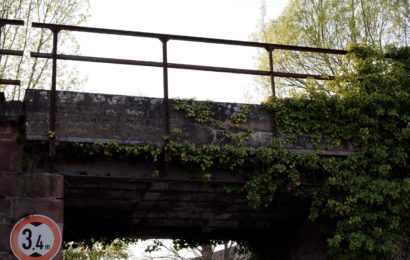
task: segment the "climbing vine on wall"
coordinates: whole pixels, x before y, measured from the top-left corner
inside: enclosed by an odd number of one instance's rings
[[[350,54],[354,67],[353,72],[343,76],[344,83],[334,82],[325,90],[309,86],[307,93],[290,98],[282,99],[271,98],[265,105],[269,109],[289,136],[298,136],[309,132],[316,143],[327,142],[334,146],[346,140],[354,145],[354,154],[343,160],[327,158],[327,166],[321,162],[319,168],[322,175],[319,186],[311,191],[312,206],[310,210],[310,218],[322,224],[325,219],[332,219],[328,235],[329,252],[335,256],[356,259],[396,257],[402,254],[409,256],[410,220],[409,208],[410,204],[410,169],[409,165],[410,139],[410,48],[397,49],[393,48],[386,53],[366,48],[355,47]],[[333,93],[329,94],[327,89],[333,89]]]
[[[327,241],[329,255],[339,258],[352,259],[384,259],[389,257],[410,256],[410,166],[409,162],[410,144],[410,48],[392,48],[385,52],[364,48],[354,47],[349,54],[352,64],[352,72],[345,74],[325,88],[308,82],[307,92],[288,98],[271,98],[264,103],[265,108],[272,113],[286,138],[275,140],[271,146],[251,149],[243,145],[253,130],[247,129],[238,131],[238,126],[246,122],[248,111],[247,106],[224,121],[214,119],[210,103],[181,100],[175,102],[175,108],[201,124],[209,124],[223,130],[232,142],[225,145],[212,144],[197,146],[187,141],[181,142],[169,137],[165,147],[147,146],[130,146],[113,143],[103,144],[61,144],[60,148],[73,151],[78,156],[90,156],[94,158],[125,158],[135,160],[150,160],[155,164],[160,161],[164,152],[170,153],[173,162],[192,170],[202,172],[206,180],[211,179],[214,173],[224,171],[244,177],[246,181],[242,187],[226,187],[228,192],[243,192],[252,207],[258,208],[268,206],[273,202],[289,196],[302,200],[309,204],[309,218],[321,226]],[[309,134],[315,148],[332,149],[347,141],[354,147],[354,153],[347,157],[323,156],[314,151],[309,153],[293,153],[282,148],[284,143],[294,142],[298,137]]]
[[[215,118],[215,115],[212,109],[212,103],[207,101],[196,101],[193,99],[175,99],[174,102],[174,108],[178,111],[184,112],[187,118],[191,118],[197,122],[197,123],[209,125],[223,133],[223,138],[221,141],[222,143],[227,141],[235,144],[236,146],[245,144],[249,138],[253,131],[251,128],[245,128],[241,127],[247,122],[247,116],[249,113],[249,105],[241,105],[240,109],[231,114],[227,119],[223,120],[219,120]]]

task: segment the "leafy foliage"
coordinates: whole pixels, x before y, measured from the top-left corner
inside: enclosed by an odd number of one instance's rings
[[[24,90],[32,88],[43,88],[48,87],[48,81],[45,79],[51,79],[50,72],[51,62],[47,59],[39,59],[35,58],[31,59],[28,55],[29,51],[42,52],[51,52],[52,44],[52,33],[48,30],[36,29],[31,27],[32,22],[63,24],[77,25],[83,22],[87,19],[89,7],[89,0],[66,0],[62,1],[52,0],[2,0],[0,3],[0,18],[21,20],[25,21],[25,26],[5,25],[0,32],[0,49],[12,49],[25,51],[24,57],[0,56],[0,78],[7,79],[18,79],[22,81],[22,86],[10,86],[0,85],[0,91],[5,91],[6,95],[11,99],[21,99],[24,95]],[[59,88],[69,88],[73,89],[82,85],[84,80],[76,69],[63,62],[59,62],[58,67],[59,74],[58,78]],[[59,33],[58,41],[59,52],[78,53],[79,47],[75,38],[73,35],[63,31]]]
[[[221,120],[215,119],[214,114],[212,110],[212,103],[205,101],[196,101],[193,99],[175,99],[174,102],[174,107],[177,111],[181,111],[185,113],[186,117],[194,119],[197,123],[209,125],[223,132],[223,141],[239,144],[244,144],[249,138],[252,133],[252,129],[247,128],[245,129],[241,128],[247,121],[247,116],[249,113],[249,105],[242,105],[239,110],[231,114],[227,120]],[[180,134],[180,129],[174,129],[174,133]]]
[[[64,246],[63,258],[67,260],[91,260],[110,259],[117,260],[124,259],[128,259],[129,255],[127,251],[128,242],[118,239],[110,241],[98,241],[92,240],[90,246],[83,242],[66,242]]]
[[[308,93],[292,98],[280,99],[271,98],[266,104],[267,108],[273,112],[279,123],[290,136],[309,133],[317,143],[330,140],[337,144],[344,140],[351,142],[355,148],[355,154],[343,160],[335,158],[320,159],[319,169],[322,173],[320,184],[310,195],[313,199],[310,214],[311,219],[323,224],[327,218],[332,220],[331,231],[327,234],[330,253],[350,259],[358,259],[372,257],[376,259],[396,256],[400,253],[408,255],[410,213],[409,215],[410,183],[409,151],[410,145],[410,86],[409,82],[410,68],[410,48],[392,48],[385,54],[373,49],[354,47],[352,51],[355,73],[347,75],[349,83],[342,88],[334,88],[336,92],[332,95],[321,89],[308,88]]]
[[[290,197],[309,205],[309,219],[321,226],[327,241],[329,255],[345,259],[380,259],[410,255],[410,167],[409,163],[410,143],[410,48],[391,48],[385,53],[374,49],[353,47],[350,54],[354,70],[325,88],[310,82],[305,93],[289,98],[271,97],[264,105],[273,115],[287,138],[277,139],[271,146],[252,149],[247,148],[240,142],[222,146],[212,144],[199,146],[170,139],[164,148],[152,146],[126,146],[113,143],[103,144],[77,144],[75,154],[81,156],[81,151],[89,156],[105,158],[130,158],[157,162],[165,151],[170,153],[173,162],[190,170],[203,173],[205,181],[213,178],[213,174],[223,171],[242,176],[246,181],[243,186],[226,187],[227,192],[240,192],[244,194],[253,208],[261,208]],[[332,149],[348,141],[354,148],[354,153],[347,157],[325,156],[319,154],[319,150],[308,153],[293,153],[280,147],[302,135],[310,135],[317,149]],[[193,118],[200,117],[201,123],[214,124],[211,113],[197,110],[192,102],[180,105],[181,110],[190,110],[189,116]]]
[[[278,18],[261,24],[259,30],[255,36],[255,40],[280,44],[306,46],[323,48],[346,49],[349,44],[363,44],[374,47],[383,48],[391,44],[398,46],[408,46],[410,42],[410,1],[372,0],[289,0],[287,6]],[[274,53],[273,62],[276,71],[299,72],[322,75],[336,75],[341,67],[350,70],[350,62],[346,62],[341,56],[312,53],[308,53],[276,50]],[[305,89],[305,80],[285,78],[276,79],[279,93],[286,95],[289,87]],[[259,65],[262,69],[269,70],[268,55],[263,51],[259,56]],[[260,78],[265,87],[269,86],[268,78]]]

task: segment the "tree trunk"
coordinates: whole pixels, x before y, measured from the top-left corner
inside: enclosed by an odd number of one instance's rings
[[[213,253],[213,249],[211,245],[201,245],[201,259],[204,260],[212,260]]]

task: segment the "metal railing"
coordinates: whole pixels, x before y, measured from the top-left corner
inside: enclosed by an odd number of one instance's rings
[[[33,28],[49,29],[53,35],[52,53],[31,52],[31,57],[40,58],[52,59],[52,77],[50,97],[50,126],[51,136],[50,155],[54,154],[54,147],[56,124],[56,94],[57,60],[65,60],[116,64],[156,67],[163,68],[163,132],[164,136],[168,136],[170,132],[169,119],[168,74],[168,69],[198,70],[202,71],[232,73],[265,76],[270,77],[272,95],[276,95],[275,82],[275,77],[281,77],[305,79],[312,78],[322,80],[331,80],[335,77],[331,75],[321,75],[283,72],[275,71],[273,67],[273,50],[280,50],[329,54],[345,55],[348,51],[342,50],[295,46],[266,43],[207,38],[165,34],[161,34],[132,31],[76,26],[42,23],[32,23]],[[110,58],[87,56],[58,54],[58,36],[61,31],[81,32],[125,36],[148,38],[152,38],[160,40],[162,44],[162,62]],[[261,70],[243,69],[227,67],[221,67],[173,63],[168,62],[168,41],[178,41],[193,42],[259,48],[265,49],[269,57],[269,71]],[[0,20],[0,24],[8,22],[9,25],[13,20]],[[21,52],[13,52],[9,51],[8,55],[19,54]],[[15,21],[15,24],[21,24],[21,21]]]
[[[15,25],[19,26],[24,25],[24,21],[20,20],[0,19],[0,30],[6,25]],[[8,50],[0,49],[0,55],[14,56],[18,56],[22,57],[24,53],[23,51],[15,50]],[[5,79],[0,78],[0,84],[5,85],[17,85],[17,86],[21,84],[20,80],[16,79],[17,80]],[[1,31],[0,33],[0,43],[1,41]]]

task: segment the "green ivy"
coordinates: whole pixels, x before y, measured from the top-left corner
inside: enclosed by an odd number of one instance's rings
[[[175,102],[174,107],[201,124],[208,124],[223,130],[233,143],[225,146],[209,145],[196,146],[191,143],[169,139],[165,147],[120,145],[115,143],[101,144],[75,144],[70,149],[75,154],[83,154],[96,158],[130,158],[136,160],[150,160],[154,163],[161,159],[165,151],[171,155],[172,162],[192,170],[202,172],[205,181],[212,179],[214,173],[224,171],[243,177],[247,181],[240,187],[226,187],[227,192],[242,192],[253,208],[267,207],[274,202],[289,196],[303,201],[310,205],[309,218],[321,227],[327,240],[329,256],[344,259],[378,259],[410,257],[410,166],[409,162],[410,144],[410,48],[391,48],[385,53],[373,49],[353,47],[349,55],[353,71],[343,75],[325,88],[309,83],[306,93],[286,98],[272,97],[263,105],[270,111],[287,138],[275,140],[271,146],[254,149],[247,148],[243,143],[253,130],[243,128],[249,112],[247,106],[224,121],[215,119],[211,103],[180,100]],[[308,134],[313,141],[314,149],[333,149],[348,141],[354,148],[354,153],[347,157],[323,156],[316,151],[308,153],[293,153],[281,148],[285,144]],[[238,138],[234,138],[237,133],[243,134]]]
[[[401,254],[409,256],[410,220],[409,208],[410,204],[410,170],[409,166],[410,134],[410,48],[397,49],[393,48],[386,53],[366,48],[355,47],[350,54],[354,72],[343,76],[343,81],[350,82],[338,89],[341,80],[328,87],[336,91],[330,94],[322,89],[308,88],[307,92],[295,97],[282,99],[272,98],[264,105],[271,111],[291,143],[296,137],[306,134],[311,135],[316,147],[325,143],[329,148],[336,147],[343,141],[347,141],[354,145],[354,154],[343,160],[328,157],[330,168],[322,164],[319,171],[323,177],[319,186],[311,192],[312,203],[310,218],[320,224],[331,218],[331,224],[328,235],[328,244],[331,255],[348,259],[377,259],[389,257],[394,258]]]
[[[129,145],[119,144],[116,142],[111,141],[107,143],[96,142],[94,143],[58,143],[57,148],[57,154],[64,154],[71,157],[75,157],[85,159],[102,159],[106,160],[117,159],[125,159],[133,161],[147,161],[157,162],[160,158],[163,151],[161,147],[149,145]]]
[[[249,128],[243,127],[247,121],[247,116],[249,113],[249,105],[241,105],[240,110],[233,113],[225,120],[221,120],[215,119],[215,115],[212,109],[212,102],[206,101],[196,101],[193,99],[175,99],[174,102],[174,108],[178,111],[184,112],[187,118],[192,118],[198,123],[202,124],[206,124],[215,128],[223,132],[223,136],[225,140],[232,141],[237,144],[244,144],[249,138],[253,131],[253,130]]]

